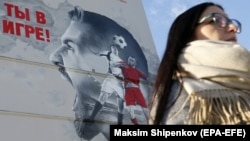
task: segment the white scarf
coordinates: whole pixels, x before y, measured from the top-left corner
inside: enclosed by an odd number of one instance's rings
[[[179,77],[185,89],[189,95],[190,108],[186,121],[189,124],[231,124],[250,123],[250,52],[238,44],[231,42],[220,41],[204,40],[198,40],[189,43],[183,50],[179,57],[178,63],[179,67]]]

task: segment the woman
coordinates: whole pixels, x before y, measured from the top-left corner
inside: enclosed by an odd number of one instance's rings
[[[194,6],[177,17],[171,28],[168,36],[167,47],[161,63],[158,72],[154,86],[153,95],[149,111],[149,124],[245,124],[250,123],[250,55],[249,51],[245,49],[237,43],[237,39],[236,34],[241,32],[241,25],[239,21],[233,19],[229,19],[223,8],[219,5],[210,2],[206,2]]]

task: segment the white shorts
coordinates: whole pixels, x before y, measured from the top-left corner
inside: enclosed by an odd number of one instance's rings
[[[108,77],[104,79],[106,80],[103,81],[101,91],[107,92],[108,93],[113,94],[113,93],[118,95],[119,96],[123,99],[124,99],[124,90],[123,81],[121,80],[119,80],[115,77],[111,75],[108,75],[110,76],[106,76]]]

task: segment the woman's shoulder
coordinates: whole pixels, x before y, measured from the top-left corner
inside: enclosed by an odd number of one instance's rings
[[[186,116],[188,112],[189,106],[187,102],[188,95],[184,89],[182,88],[181,84],[177,81],[175,81],[172,87],[172,88],[168,102],[168,103],[165,110],[165,113],[162,124],[184,124],[184,121]]]

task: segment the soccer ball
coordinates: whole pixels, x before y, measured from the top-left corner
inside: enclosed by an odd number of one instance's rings
[[[122,49],[126,48],[127,46],[127,44],[123,36],[118,35],[114,35],[113,38],[113,44],[118,46]]]

